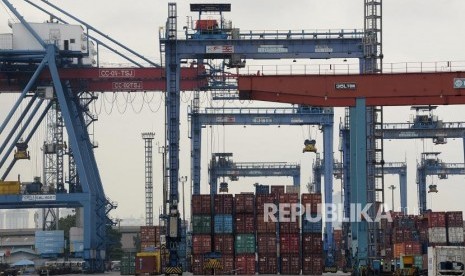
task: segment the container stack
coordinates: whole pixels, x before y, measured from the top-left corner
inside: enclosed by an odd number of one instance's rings
[[[428,232],[429,246],[443,246],[447,245],[446,214],[445,212],[427,212],[428,228]]]
[[[120,267],[120,274],[123,275],[135,275],[135,263],[136,253],[130,252],[124,252],[122,255]]]
[[[256,199],[256,210],[257,240],[258,262],[258,274],[278,274],[277,242],[277,223],[271,220],[269,216],[265,217],[265,211],[267,204],[275,204],[275,197],[270,194],[257,194]]]
[[[64,253],[64,230],[57,230],[53,231],[35,231],[35,246],[36,252],[45,258],[54,258]]]
[[[230,274],[234,269],[234,246],[233,223],[233,207],[234,199],[232,194],[219,194],[214,197],[214,235],[213,239],[214,247],[214,251],[221,253],[221,257],[222,271],[215,271],[216,274]]]
[[[321,214],[318,214],[318,207],[322,202],[322,198],[321,194],[302,194],[301,201],[306,211],[311,213],[303,214],[302,219],[302,274],[307,275],[321,275],[323,272],[323,268],[324,264],[323,259],[322,228]],[[310,221],[310,218],[314,218],[319,216],[321,218],[314,221]]]
[[[337,267],[341,268],[345,267],[345,256],[343,253],[343,239],[342,230],[340,229],[334,229],[333,233],[333,237],[335,250],[335,256],[334,256],[336,263]]]
[[[158,226],[141,226],[140,229],[141,251],[144,252],[154,252],[156,248],[160,248],[160,227]]]
[[[464,246],[464,236],[463,219],[463,215],[461,211],[457,211],[455,212],[447,212],[446,215],[447,237],[447,242],[449,246]]]
[[[417,256],[422,254],[422,248],[420,243],[420,239],[418,231],[416,228],[416,220],[415,216],[409,215],[400,215],[393,218],[392,243],[393,241],[393,256],[397,259],[404,255],[413,256]]]
[[[293,216],[291,215],[289,218],[290,222],[279,222],[279,239],[280,251],[279,249],[281,264],[281,274],[285,274],[296,275],[300,274],[300,238],[299,217]],[[288,209],[292,210],[292,204],[298,204],[300,200],[299,199],[299,194],[295,193],[288,193],[284,194],[280,194],[278,198],[278,202],[280,206],[284,204],[288,207],[283,209]],[[283,218],[287,218],[285,215]]]
[[[392,241],[393,229],[393,223],[386,218],[382,218],[380,222],[381,228],[380,226],[381,231],[382,243],[382,250],[381,248],[382,255],[385,259],[386,260],[392,260],[393,258],[393,245]],[[391,218],[394,218],[393,213],[391,213]]]
[[[254,213],[255,209],[254,194],[250,193],[244,193],[235,195],[235,234],[236,232],[235,241],[235,267],[237,274],[244,274],[248,275],[255,274],[256,270],[255,265],[255,218]]]
[[[84,233],[83,228],[74,227],[70,227],[70,234],[69,238],[70,244],[70,253],[76,258],[81,258],[83,257],[84,239]]]
[[[181,240],[179,244],[178,255],[179,259],[179,263],[183,266],[183,271],[188,271],[188,265],[190,261],[190,258],[188,258],[190,252],[188,252],[187,241],[187,225],[188,225],[186,221],[182,221],[181,226]]]
[[[212,231],[211,211],[211,199],[210,195],[192,195],[192,268],[191,268],[194,275],[205,275],[204,268],[204,254],[212,251],[212,238],[211,233]]]

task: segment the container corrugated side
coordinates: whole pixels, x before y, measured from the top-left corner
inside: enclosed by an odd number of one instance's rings
[[[237,234],[235,238],[235,253],[238,254],[242,254],[255,253],[255,235],[253,234]]]
[[[219,215],[215,215],[214,220],[214,230],[215,234],[232,234],[233,232],[233,216],[228,214],[221,214]]]

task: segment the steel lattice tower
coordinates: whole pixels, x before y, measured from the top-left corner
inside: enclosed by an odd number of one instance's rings
[[[147,132],[142,134],[142,138],[145,143],[145,196],[146,206],[145,204],[146,209],[145,213],[146,217],[146,226],[153,226],[153,144],[152,146],[155,133],[151,132]]]
[[[375,135],[375,130],[383,129],[383,108],[379,106],[374,107],[368,107],[366,112],[367,134],[367,204],[372,204],[369,214],[371,218],[375,218],[380,207],[384,202],[384,172],[383,141],[382,136]],[[364,55],[365,60],[362,73],[373,74],[382,73],[382,61],[383,57],[382,46],[382,0],[365,0],[364,7]],[[379,224],[371,221],[368,225],[368,256],[369,260],[378,259],[380,256],[380,240],[381,236]]]

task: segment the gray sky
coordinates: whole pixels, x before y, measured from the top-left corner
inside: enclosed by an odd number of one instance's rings
[[[96,139],[99,143],[96,155],[107,196],[119,203],[118,209],[111,214],[116,217],[142,216],[144,212],[144,159],[143,142],[139,133],[145,131],[156,131],[155,142],[162,143],[163,123],[163,104],[160,93],[152,93],[146,97],[154,97],[149,106],[145,105],[140,114],[136,114],[143,100],[141,96],[137,96],[132,106],[126,107],[124,96],[107,93],[95,104],[95,110],[99,115],[99,121],[95,123]],[[465,54],[463,50],[465,27],[463,16],[465,2],[461,0],[384,0],[383,13],[383,36],[385,63],[399,63],[417,61],[465,61]],[[235,27],[247,30],[363,29],[363,0],[327,0],[323,1],[305,0],[282,1],[274,0],[233,0],[232,12],[226,14],[226,18],[232,20]],[[317,128],[299,127],[246,127],[210,127],[203,130],[202,173],[202,193],[208,192],[207,163],[211,152],[223,151],[234,152],[234,161],[284,161],[302,163],[302,188],[307,183],[315,155],[303,155],[301,149],[309,131],[317,140],[318,146],[322,150],[322,137]],[[62,0],[53,2],[136,51],[156,61],[160,59],[158,51],[158,28],[165,24],[168,1],[116,1]],[[385,161],[408,161],[409,207],[417,207],[415,176],[416,161],[424,148],[429,151],[442,151],[442,159],[447,162],[463,162],[463,145],[461,140],[451,141],[445,146],[433,146],[431,141],[385,141]],[[465,204],[462,199],[463,176],[450,176],[448,180],[439,181],[435,178],[428,178],[428,185],[433,180],[438,186],[440,193],[432,195],[433,210],[465,210]],[[187,137],[188,132],[186,111],[192,97],[191,93],[187,92],[182,95],[181,140],[181,164],[180,175],[190,176],[190,141]],[[251,191],[253,183],[292,185],[292,178],[248,179],[230,183],[231,192]],[[48,17],[19,0],[11,1],[27,20],[33,22],[44,22]],[[464,107],[439,107],[436,114],[446,121],[465,121]],[[385,109],[385,122],[403,122],[409,120],[411,112],[408,107]],[[24,180],[40,172],[40,157],[34,157],[32,161],[21,165],[12,175],[21,173]],[[155,147],[154,162],[155,205],[160,202],[161,158]],[[197,16],[189,11],[188,4],[208,1],[179,1],[178,6],[179,30],[183,26],[187,15]],[[9,17],[3,6],[0,10],[0,33],[10,32],[7,22]],[[11,105],[11,98],[2,96],[0,112],[1,117]],[[256,106],[261,104],[247,102],[242,105],[238,103],[225,103],[228,106]],[[396,176],[386,176],[386,184],[399,184]],[[223,103],[211,103],[205,95],[203,106],[222,106]],[[116,58],[103,54],[104,62],[116,62]],[[334,150],[338,150],[339,140],[336,126]],[[42,140],[38,135],[32,148],[39,148]],[[335,121],[338,122],[343,113],[343,109],[337,109]],[[320,62],[313,61],[297,61],[297,64],[316,64]],[[335,180],[335,191],[339,190],[340,182]],[[119,110],[115,105],[111,113],[111,102],[118,104]],[[391,202],[389,191],[386,195],[386,201]],[[339,160],[339,153],[335,151],[335,157]],[[395,205],[399,204],[397,195]],[[264,64],[258,60],[255,64]],[[282,61],[286,65],[292,62]]]

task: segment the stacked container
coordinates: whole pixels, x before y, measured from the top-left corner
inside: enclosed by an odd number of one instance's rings
[[[44,257],[56,257],[59,255],[64,253],[64,230],[56,230],[54,231],[35,231],[35,248],[37,253]]]
[[[455,212],[447,212],[446,215],[447,237],[447,242],[449,246],[464,246],[464,236],[463,219],[463,215],[461,211],[457,211]]]
[[[250,193],[244,193],[235,195],[235,234],[236,232],[235,241],[235,267],[237,274],[255,274],[256,269],[255,266],[255,242],[256,244],[255,235],[255,218],[254,213],[255,209],[254,194]]]
[[[393,245],[392,249],[393,255],[395,259],[399,259],[402,256],[412,256],[412,260],[416,258],[417,259],[422,259],[422,247],[420,241],[420,236],[417,227],[417,220],[416,216],[399,214],[393,218],[392,239]]]
[[[278,274],[277,241],[277,223],[273,221],[270,217],[265,215],[270,211],[267,209],[268,205],[275,205],[275,196],[270,194],[257,194],[256,199],[256,210],[257,240],[258,262],[258,274]]]
[[[323,272],[323,265],[324,267],[323,256],[322,231],[322,226],[321,213],[318,213],[318,207],[322,202],[322,198],[321,194],[302,194],[301,201],[302,204],[305,208],[306,212],[311,212],[302,215],[302,274],[307,275],[321,275]],[[308,218],[314,218],[320,216],[320,219],[311,222]]]
[[[141,251],[144,252],[151,252],[155,251],[156,248],[160,248],[160,226],[141,226],[140,229]]]
[[[446,212],[427,212],[428,226],[428,232],[429,246],[443,246],[447,245],[446,216]]]
[[[214,214],[214,236],[212,241],[214,245],[214,251],[221,253],[221,262],[223,269],[220,271],[215,271],[216,274],[230,274],[234,269],[234,251],[233,218],[233,213],[234,199],[232,194],[219,194],[214,196],[214,204],[213,208]]]
[[[194,275],[205,275],[204,268],[204,254],[211,252],[212,246],[212,230],[211,207],[211,195],[192,195],[192,253],[191,268]]]
[[[297,275],[300,274],[300,240],[299,214],[293,214],[292,211],[289,217],[280,215],[279,226],[279,251],[281,274]],[[287,194],[279,194],[278,201],[280,210],[293,210],[293,205],[300,203],[299,194],[295,193],[289,193]]]
[[[135,275],[135,263],[136,253],[130,252],[124,252],[122,255],[120,267],[120,274],[123,275]]]

